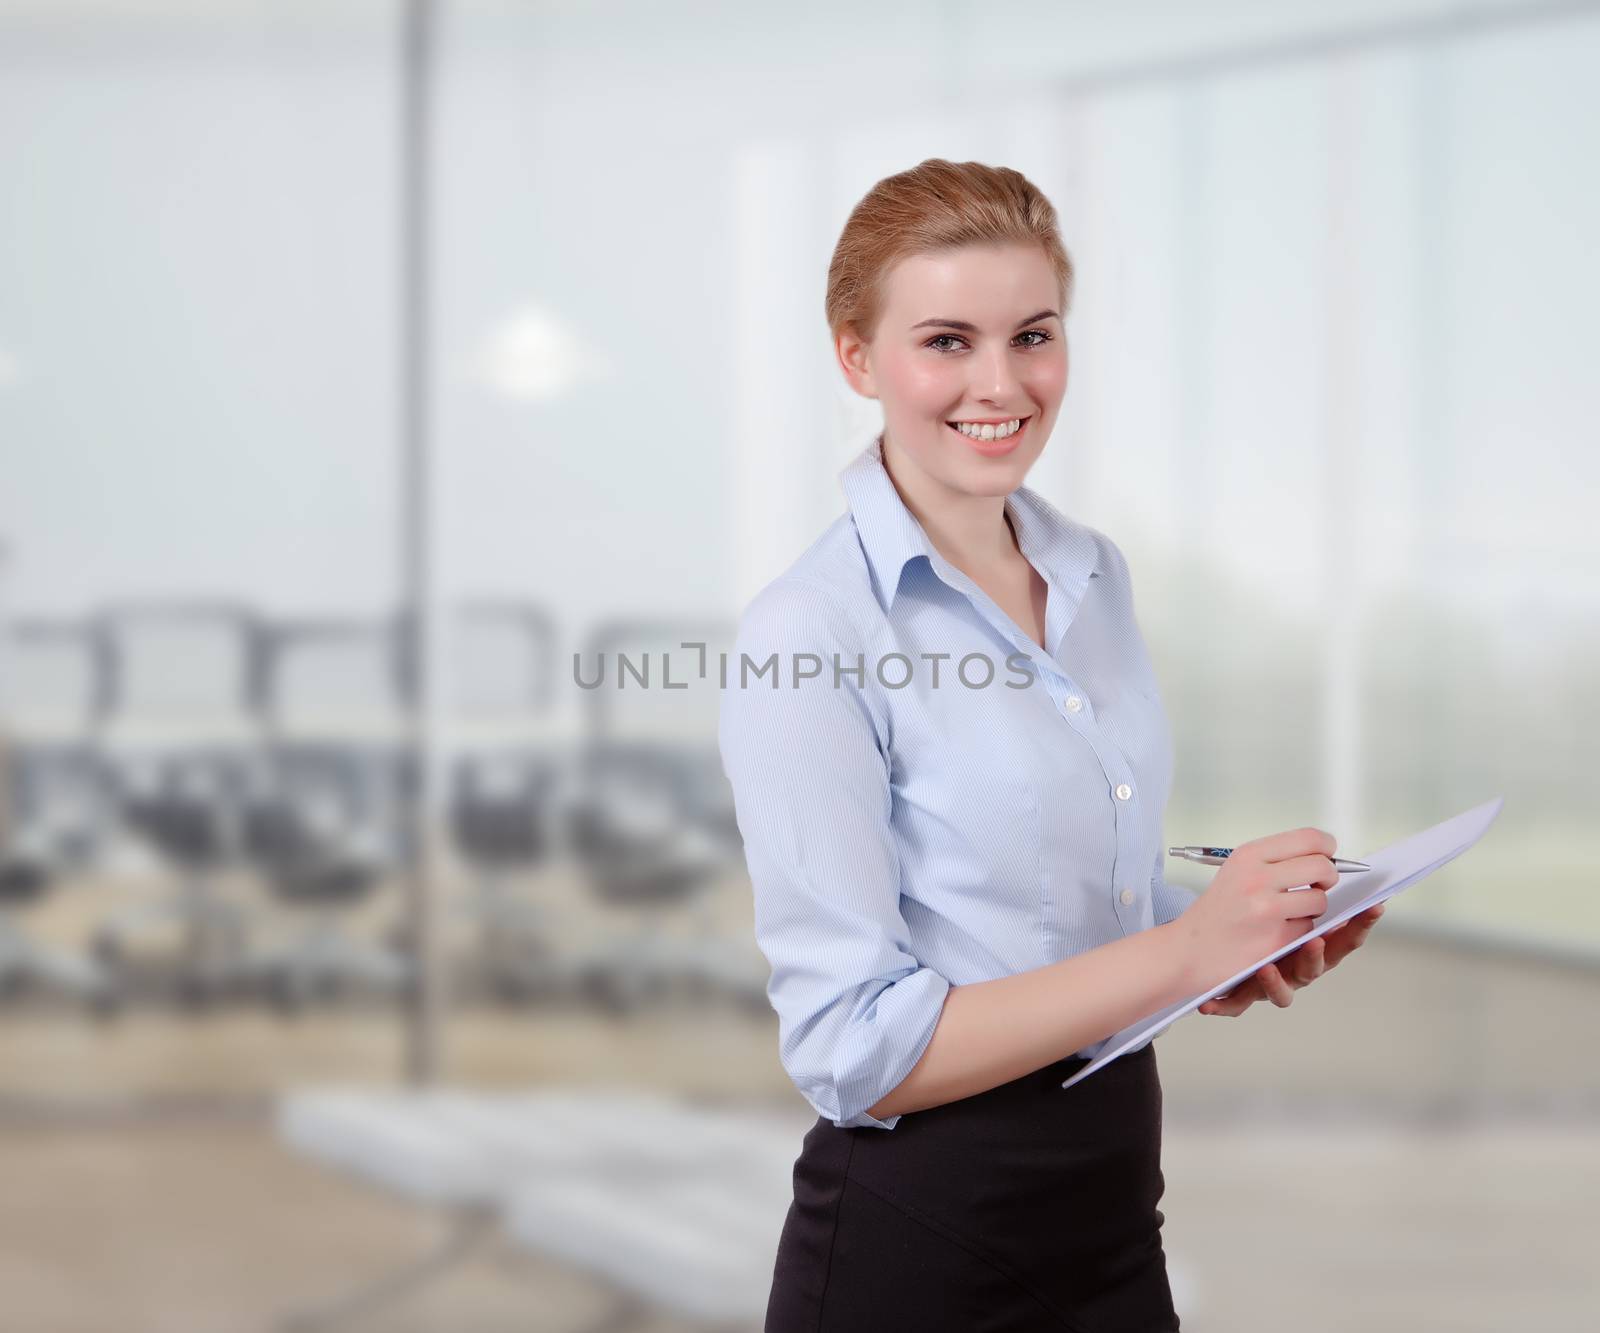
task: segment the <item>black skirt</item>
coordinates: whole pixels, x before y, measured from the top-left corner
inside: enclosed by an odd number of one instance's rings
[[[978,1095],[904,1115],[891,1131],[871,1126],[841,1129],[821,1117],[805,1136],[793,1173],[794,1197],[781,1232],[764,1333],[881,1333],[902,1329],[928,1333],[1007,1333],[1064,1329],[1073,1333],[1168,1333],[1179,1329],[1162,1250],[1161,1092],[1153,1043],[1113,1061],[1068,1090],[1058,1085],[1088,1061],[1073,1056]]]

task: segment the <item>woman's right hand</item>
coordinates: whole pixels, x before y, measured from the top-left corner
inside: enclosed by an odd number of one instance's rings
[[[1314,919],[1327,911],[1327,891],[1335,886],[1340,876],[1331,859],[1336,849],[1336,839],[1324,830],[1308,827],[1270,835],[1235,847],[1205,890],[1178,919],[1184,925],[1192,992],[1210,988],[1303,934]]]

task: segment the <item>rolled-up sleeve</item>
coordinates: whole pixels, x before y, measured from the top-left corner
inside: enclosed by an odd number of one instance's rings
[[[1196,900],[1197,895],[1183,886],[1170,884],[1164,880],[1162,873],[1165,848],[1157,846],[1151,882],[1151,891],[1154,925],[1161,925],[1176,919]]]
[[[761,591],[743,614],[720,703],[718,735],[754,894],[756,940],[772,971],[766,992],[779,1018],[781,1062],[796,1087],[817,1112],[838,1127],[894,1128],[901,1116],[878,1119],[866,1111],[900,1083],[928,1047],[951,983],[912,954],[900,903],[900,864],[892,831],[890,767],[857,666],[870,681],[874,668],[860,637],[824,585],[782,578]]]

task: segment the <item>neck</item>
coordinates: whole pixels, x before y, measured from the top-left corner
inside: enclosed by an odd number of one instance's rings
[[[1006,564],[1021,552],[1005,508],[1006,496],[975,496],[948,487],[918,467],[884,436],[882,448],[883,463],[903,502],[927,534],[931,543],[948,562],[965,571],[993,569]]]

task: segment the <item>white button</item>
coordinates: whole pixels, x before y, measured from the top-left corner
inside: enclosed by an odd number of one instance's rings
[[[1132,796],[1132,789],[1128,784],[1124,783],[1118,786],[1115,790],[1115,794],[1119,800],[1127,800]]]
[[[1081,710],[1082,704],[1081,699],[1077,696],[1070,696],[1065,702],[1065,706],[1069,712],[1075,713]]]
[[[1121,902],[1125,905],[1131,905],[1135,899],[1135,893],[1130,889],[1124,889],[1120,894]]]

